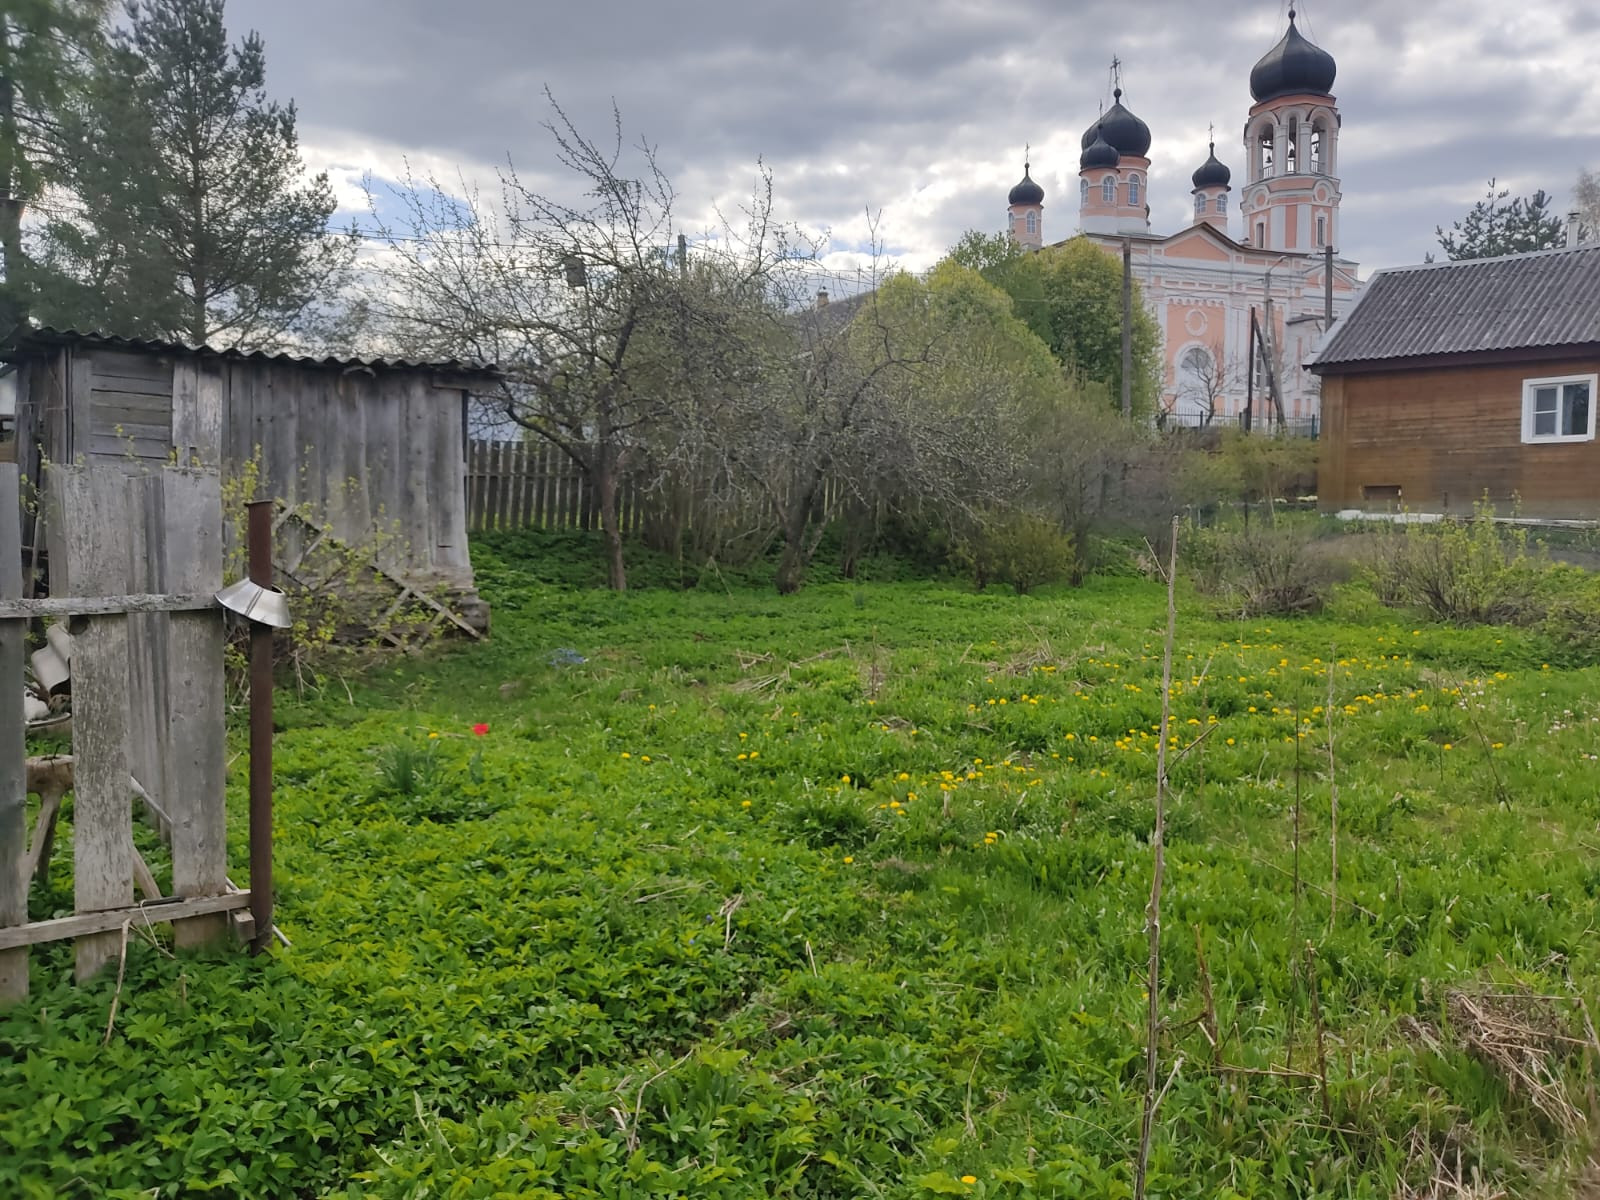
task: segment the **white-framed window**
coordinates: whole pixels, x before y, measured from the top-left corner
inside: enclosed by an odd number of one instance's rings
[[[1028,235],[1036,235],[1038,232],[1039,214],[1035,211],[1029,210],[1026,216],[1026,226]]]
[[[1115,176],[1107,175],[1102,182],[1102,202],[1106,205],[1115,206],[1117,198],[1117,189]]]
[[[1195,197],[1194,207],[1195,215],[1200,216],[1206,212],[1207,206],[1207,198],[1202,194],[1197,194]]]
[[[1140,181],[1139,176],[1135,175],[1129,177],[1128,184],[1128,203],[1130,207],[1137,207],[1140,202]]]
[[[1216,199],[1216,212],[1219,214],[1226,214],[1227,210],[1227,195],[1225,192],[1218,195]]]
[[[1090,184],[1085,177],[1080,180],[1080,204],[1087,205],[1089,200]]]
[[[1524,380],[1523,389],[1523,443],[1549,443],[1593,440],[1595,436],[1595,396],[1598,376],[1586,375]]]
[[[1257,222],[1256,227],[1256,237],[1255,246],[1263,249],[1266,245],[1266,224],[1263,222]]]
[[[1327,219],[1325,215],[1318,215],[1316,219],[1316,246],[1320,248],[1327,246]]]

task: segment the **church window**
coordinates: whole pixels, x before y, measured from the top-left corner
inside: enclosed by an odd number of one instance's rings
[[[1202,216],[1206,211],[1207,203],[1206,198],[1202,193],[1195,196],[1194,210],[1196,216]]]
[[[1130,176],[1128,183],[1128,203],[1130,207],[1137,207],[1140,202],[1140,181],[1138,176]]]
[[[1291,117],[1289,121],[1285,146],[1286,174],[1298,174],[1298,144],[1300,133],[1299,122],[1297,118]]]
[[[1327,246],[1327,219],[1325,215],[1318,215],[1316,221],[1317,235],[1317,239],[1316,243],[1319,248]]]
[[[1255,243],[1258,248],[1264,248],[1266,244],[1266,226],[1264,222],[1257,222],[1256,227],[1256,241]]]
[[[1087,179],[1080,179],[1080,203],[1086,206],[1089,200],[1090,184]]]
[[[1030,210],[1027,214],[1026,221],[1027,231],[1029,235],[1037,235],[1038,231],[1038,213]]]
[[[1325,129],[1319,121],[1312,128],[1310,147],[1311,173],[1316,174],[1323,174],[1325,170]]]
[[[1216,212],[1219,214],[1226,214],[1227,210],[1227,195],[1224,193],[1218,195],[1216,199]]]
[[[1104,179],[1102,185],[1102,202],[1107,205],[1116,205],[1116,177],[1108,175]]]

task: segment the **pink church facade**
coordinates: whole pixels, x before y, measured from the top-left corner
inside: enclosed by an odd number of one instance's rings
[[[1245,179],[1235,208],[1232,172],[1214,153],[1193,175],[1193,224],[1170,234],[1152,232],[1148,194],[1151,136],[1149,128],[1123,104],[1119,86],[1112,105],[1083,135],[1080,163],[1078,231],[1119,257],[1127,244],[1134,276],[1163,337],[1162,405],[1166,419],[1190,425],[1240,421],[1253,385],[1252,428],[1266,429],[1277,421],[1268,373],[1276,377],[1285,420],[1300,429],[1312,428],[1320,415],[1320,383],[1305,367],[1329,323],[1329,247],[1337,247],[1341,195],[1337,173],[1340,113],[1331,90],[1336,72],[1333,58],[1300,34],[1291,8],[1288,31],[1250,73],[1253,104],[1244,123]],[[1043,247],[1043,190],[1026,175],[1010,197],[1008,230],[1021,246]],[[1353,304],[1360,288],[1356,263],[1338,256],[1332,253],[1331,308],[1335,320]]]

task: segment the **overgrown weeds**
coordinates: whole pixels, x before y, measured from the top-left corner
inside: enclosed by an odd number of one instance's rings
[[[1214,527],[1190,527],[1185,536],[1186,554],[1197,586],[1230,614],[1244,617],[1296,615],[1319,611],[1325,605],[1335,584],[1349,574],[1349,567],[1324,549],[1316,526],[1304,522],[1260,523]]]

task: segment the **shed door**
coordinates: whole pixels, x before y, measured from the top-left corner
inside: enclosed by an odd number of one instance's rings
[[[173,362],[171,358],[98,349],[88,355],[90,372],[90,452],[95,455],[138,460],[169,461],[173,450]]]

